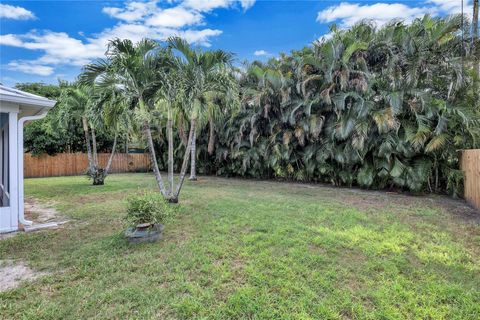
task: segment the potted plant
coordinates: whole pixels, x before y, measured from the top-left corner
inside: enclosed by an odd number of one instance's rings
[[[138,195],[133,195],[127,198],[127,213],[125,219],[128,223],[128,227],[125,234],[130,243],[154,242],[162,238],[165,221],[174,214],[174,208],[170,205],[157,193],[149,191],[146,191]]]

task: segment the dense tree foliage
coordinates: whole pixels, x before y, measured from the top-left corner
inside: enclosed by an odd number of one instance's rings
[[[460,33],[462,24],[460,16],[434,19],[427,16],[408,25],[397,21],[379,29],[365,21],[348,30],[337,30],[333,28],[331,37],[315,43],[313,47],[274,59],[265,64],[256,62],[248,66],[239,79],[242,90],[242,107],[240,112],[225,116],[231,120],[217,124],[218,136],[215,155],[209,156],[207,150],[207,133],[205,128],[201,135],[199,155],[201,171],[220,175],[317,181],[349,186],[356,185],[368,188],[393,188],[413,191],[444,192],[456,195],[462,191],[462,174],[458,166],[458,150],[479,147],[480,131],[479,102],[474,98],[479,89],[475,80],[474,63],[476,53],[471,50],[471,42],[467,36],[463,42]]]
[[[79,138],[79,128],[73,125],[69,127],[68,131],[59,130],[58,124],[56,121],[59,109],[56,105],[47,115],[44,119],[29,123],[25,126],[24,139],[24,144],[26,151],[36,155],[46,153],[51,155],[62,152],[81,149],[82,142]],[[64,82],[57,85],[49,85],[41,83],[22,83],[16,85],[16,88],[30,93],[46,97],[53,100],[59,100]]]
[[[35,155],[46,154],[53,155],[64,152],[85,152],[86,150],[82,127],[82,123],[74,121],[62,121],[66,113],[68,105],[60,103],[65,100],[63,94],[71,85],[61,81],[58,85],[50,85],[42,83],[18,83],[15,87],[20,90],[45,97],[54,100],[58,102],[53,109],[48,112],[47,116],[43,119],[27,123],[24,134],[24,143],[25,151]],[[108,151],[111,147],[112,143],[111,138],[100,132],[98,137],[98,149],[101,151]]]
[[[279,56],[264,63],[256,61],[235,70],[230,67],[230,55],[221,51],[200,52],[176,37],[163,44],[148,40],[135,44],[127,40],[112,40],[106,58],[86,67],[81,77],[82,82],[101,88],[110,87],[116,91],[116,103],[97,104],[101,109],[110,105],[109,114],[117,105],[132,111],[135,120],[130,123],[130,131],[145,133],[160,191],[168,198],[177,199],[191,150],[200,173],[258,178],[271,178],[330,183],[337,185],[400,189],[416,192],[447,192],[453,195],[461,194],[463,177],[459,167],[459,149],[479,148],[480,130],[479,83],[478,74],[479,46],[470,26],[459,16],[436,18],[426,16],[409,24],[396,21],[379,28],[369,22],[362,22],[347,30],[340,30],[333,26],[330,35],[301,50]],[[173,170],[182,172],[177,191],[173,187]],[[164,184],[159,171],[168,169],[168,184]],[[77,128],[71,133],[81,138],[81,128]]]

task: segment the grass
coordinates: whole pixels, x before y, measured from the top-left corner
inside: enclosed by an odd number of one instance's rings
[[[166,226],[164,240],[155,244],[129,245],[122,236],[125,197],[142,189],[155,187],[153,176],[144,174],[111,175],[104,186],[92,187],[83,176],[26,180],[26,196],[54,204],[71,222],[63,229],[24,234],[0,241],[0,259],[22,259],[30,266],[49,275],[10,291],[0,293],[0,319],[77,319],[81,318],[114,319],[426,319],[480,319],[480,226],[478,219],[465,215],[462,202],[438,197],[408,197],[402,195],[282,183],[206,178],[187,183],[180,199],[180,215]]]

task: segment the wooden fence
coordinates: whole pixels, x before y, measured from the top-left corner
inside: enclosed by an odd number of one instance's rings
[[[471,150],[466,150],[462,151],[461,162],[461,167],[465,177],[464,186],[464,196],[466,200],[480,210],[480,149],[473,149]]]
[[[86,171],[88,166],[88,159],[86,154],[82,153],[64,153],[53,156],[45,155],[37,156],[33,156],[29,154],[24,154],[24,174],[25,178],[40,177],[83,175]],[[133,154],[117,153],[114,157],[110,171],[111,173],[150,171],[150,160],[148,154]],[[109,153],[99,153],[98,158],[99,166],[104,167],[106,164],[110,155]]]

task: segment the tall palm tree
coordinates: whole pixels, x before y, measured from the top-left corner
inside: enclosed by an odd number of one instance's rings
[[[103,185],[106,177],[108,175],[116,149],[119,120],[121,116],[121,110],[117,108],[115,113],[102,111],[103,106],[111,103],[105,95],[101,100],[95,87],[83,85],[76,85],[72,87],[64,87],[60,101],[63,106],[59,115],[61,122],[66,123],[73,121],[81,121],[84,133],[85,145],[87,150],[88,166],[88,175],[92,180],[94,185]],[[116,124],[113,145],[109,159],[104,169],[100,167],[98,161],[98,155],[96,136],[96,128],[100,128],[105,121]]]
[[[180,59],[175,60],[178,62],[177,66],[182,78],[184,94],[184,100],[186,104],[184,107],[190,119],[190,132],[192,136],[191,153],[191,163],[190,180],[196,180],[196,145],[197,123],[200,117],[204,116],[208,109],[207,105],[208,95],[217,92],[225,92],[235,84],[231,75],[226,67],[232,63],[233,58],[232,54],[220,50],[210,51],[203,51],[191,47],[184,39],[177,37],[172,37],[168,39],[169,47],[173,49],[180,55]]]
[[[83,128],[88,161],[88,173],[90,176],[95,175],[98,170],[96,142],[95,139],[94,128],[92,122],[92,113],[91,111],[93,103],[93,88],[90,86],[86,86],[76,85],[78,86],[68,87],[63,90],[60,101],[65,106],[60,110],[63,111],[59,114],[60,120],[63,124],[73,121],[80,120]],[[95,179],[93,184],[96,184]]]
[[[178,202],[178,194],[176,194],[174,187],[174,149],[173,128],[174,116],[178,108],[178,95],[181,90],[179,86],[178,75],[174,69],[170,69],[168,74],[164,73],[159,74],[159,76],[164,78],[163,85],[158,89],[155,104],[158,107],[159,111],[166,113],[167,121],[167,136],[168,150],[167,154],[168,186],[167,191],[168,197],[171,202]]]
[[[461,47],[467,47],[466,53],[471,52],[460,36],[461,17],[433,18],[427,16],[408,25],[400,22],[393,22],[381,28],[365,21],[347,30],[332,30],[332,37],[316,43],[312,47],[262,63],[253,62],[240,77],[242,106],[240,111],[219,128],[216,157],[218,174],[325,181],[338,185],[359,185],[365,187],[387,188],[391,187],[404,188],[412,191],[427,190],[433,191],[446,190],[455,195],[460,190],[461,178],[455,149],[474,145],[479,138],[478,114],[473,113],[470,101],[464,97],[472,96],[471,72],[462,72]],[[470,61],[474,55],[465,57]]]
[[[100,86],[96,86],[95,89],[96,102],[93,106],[94,123],[103,129],[105,133],[113,135],[113,143],[109,157],[104,169],[99,171],[96,179],[103,180],[108,176],[116,150],[119,135],[126,132],[131,126],[131,119],[132,115],[129,111],[118,88],[110,83],[111,84]]]
[[[143,129],[148,145],[152,166],[159,190],[165,198],[170,198],[165,186],[158,166],[152,134],[151,127],[151,116],[152,112],[155,108],[155,99],[158,89],[162,86],[164,77],[159,76],[159,74],[165,73],[168,68],[168,55],[160,48],[158,43],[152,40],[146,39],[142,40],[136,44],[129,40],[114,39],[109,42],[106,58],[85,66],[84,70],[79,79],[85,83],[95,83],[106,81],[113,83],[121,90],[126,104],[135,110],[137,117],[142,124]]]
[[[480,121],[478,112],[471,106],[479,106],[474,83],[473,63],[476,59],[470,38],[464,40],[460,35],[462,20],[460,16],[437,18],[426,16],[408,24],[396,21],[379,27],[370,22],[362,22],[347,30],[332,28],[332,36],[315,43],[310,47],[264,62],[254,62],[238,73],[234,82],[227,63],[214,63],[207,53],[192,49],[186,42],[173,38],[169,40],[168,67],[161,64],[151,81],[156,93],[143,96],[145,106],[140,109],[138,95],[129,93],[134,86],[126,81],[131,78],[123,72],[114,72],[119,89],[124,91],[126,105],[137,111],[137,118],[148,120],[150,126],[157,120],[167,119],[168,155],[160,158],[170,166],[166,197],[176,202],[192,155],[192,178],[195,178],[195,135],[199,133],[199,154],[204,150],[212,156],[198,158],[217,170],[217,174],[330,182],[336,185],[357,185],[367,188],[400,188],[412,191],[438,191],[459,194],[463,177],[458,167],[457,149],[477,147],[480,140]],[[174,187],[172,163],[175,156],[183,158],[178,184]],[[228,110],[229,91],[238,90],[231,95],[240,97],[240,108],[236,111]],[[131,62],[135,74],[138,63],[155,55],[162,50],[155,49]],[[172,140],[176,129],[186,153],[175,152]],[[189,121],[190,125],[188,135],[185,123]]]

